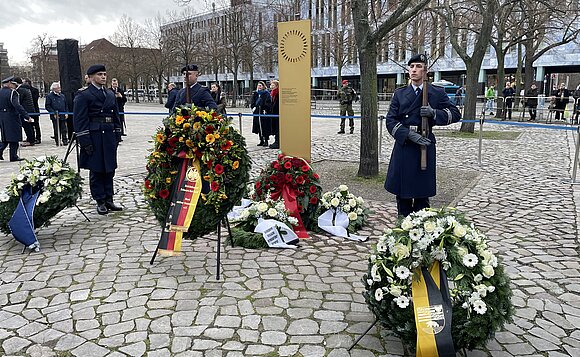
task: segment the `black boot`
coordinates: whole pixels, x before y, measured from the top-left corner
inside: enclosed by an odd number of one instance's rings
[[[98,201],[97,204],[97,213],[100,215],[106,215],[108,212],[108,210],[106,206],[104,201]]]
[[[105,202],[105,204],[106,208],[110,211],[122,211],[122,207],[120,207],[114,204],[112,199],[107,199]]]
[[[274,149],[279,149],[280,147],[279,141],[277,137],[274,142],[270,145],[269,144],[269,148]]]
[[[342,128],[336,133],[339,134],[345,134],[344,128]]]
[[[262,136],[259,136],[260,141],[258,145],[257,143],[257,146],[264,146],[264,140]]]
[[[268,146],[269,148],[268,140],[269,142],[269,137],[264,137],[263,146],[267,148]]]

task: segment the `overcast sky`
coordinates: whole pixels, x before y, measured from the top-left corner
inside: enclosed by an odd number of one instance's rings
[[[118,19],[125,13],[138,23],[143,23],[145,19],[155,17],[158,13],[163,16],[170,10],[181,10],[174,0],[0,0],[0,42],[4,43],[4,48],[8,50],[8,54],[11,65],[27,61],[27,51],[31,46],[32,39],[45,32],[57,39],[72,38],[79,40],[79,44],[86,44],[96,39],[110,37],[116,29]],[[191,0],[190,6],[199,7],[199,13],[204,11],[206,0]]]

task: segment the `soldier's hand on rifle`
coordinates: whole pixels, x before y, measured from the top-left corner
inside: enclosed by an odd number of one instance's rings
[[[422,117],[433,118],[435,117],[435,110],[429,105],[425,106],[422,106],[420,109],[420,114]]]
[[[90,144],[88,145],[87,145],[81,148],[89,155],[92,155],[94,151],[93,146],[94,145]]]
[[[408,139],[415,143],[419,145],[429,146],[431,144],[431,140],[427,138],[424,137],[418,133],[414,131],[410,130],[408,135]]]

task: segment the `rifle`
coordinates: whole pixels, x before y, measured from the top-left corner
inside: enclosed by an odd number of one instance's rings
[[[422,105],[427,107],[428,103],[428,90],[427,71],[425,70],[424,78],[423,82],[422,101]],[[421,170],[424,171],[427,169],[427,148],[425,145],[421,145],[420,148],[421,152],[420,163]],[[421,122],[421,135],[427,139],[429,135],[429,122],[428,118],[423,116]]]

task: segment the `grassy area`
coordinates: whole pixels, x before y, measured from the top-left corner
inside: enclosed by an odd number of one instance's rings
[[[483,139],[494,140],[516,140],[522,132],[516,131],[486,131],[484,130],[482,134]],[[467,139],[479,139],[479,131],[476,129],[474,133],[469,133],[457,131],[441,130],[435,130],[433,131],[436,137],[447,137]]]

